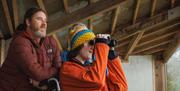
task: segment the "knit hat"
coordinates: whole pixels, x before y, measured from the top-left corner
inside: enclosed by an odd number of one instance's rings
[[[70,50],[72,50],[76,48],[86,42],[95,38],[95,34],[90,30],[83,24],[81,23],[77,23],[79,24],[75,24],[70,30],[70,41],[71,39],[70,44],[70,48],[71,46]]]

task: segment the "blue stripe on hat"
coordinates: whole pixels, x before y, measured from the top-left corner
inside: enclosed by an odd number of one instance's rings
[[[71,38],[71,49],[77,39],[81,36],[85,34],[85,33],[92,32],[92,30],[86,29],[81,31],[80,31],[75,34],[75,36],[73,36],[72,40]]]

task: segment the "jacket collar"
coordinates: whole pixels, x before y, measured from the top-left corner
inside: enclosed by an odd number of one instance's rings
[[[31,41],[33,45],[37,48],[40,48],[42,45],[44,41],[44,38],[41,38],[40,43],[39,43],[34,39],[32,34],[34,33],[31,31],[24,30],[26,31],[22,31],[22,32],[17,35],[19,35],[26,38]]]

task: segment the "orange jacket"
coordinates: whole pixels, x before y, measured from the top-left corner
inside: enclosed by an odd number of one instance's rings
[[[122,66],[116,61],[119,61],[118,58],[114,58],[116,59],[111,61],[108,61],[108,55],[109,49],[108,45],[107,45],[103,43],[97,43],[95,46],[95,52],[96,60],[92,65],[88,66],[83,66],[71,61],[65,62],[62,66],[61,70],[60,71],[60,84],[62,91],[123,91],[127,91],[127,84],[124,73],[122,69]],[[107,77],[106,75],[106,67],[110,68],[109,69],[109,73]],[[112,66],[120,66],[118,67],[110,67]],[[119,89],[124,88],[121,90]],[[109,87],[109,90],[108,89]]]
[[[124,71],[123,70],[120,58],[118,57],[114,58],[116,59],[110,60],[108,62],[108,71],[109,73],[106,80],[107,80],[107,83],[109,91],[128,91],[128,86]]]

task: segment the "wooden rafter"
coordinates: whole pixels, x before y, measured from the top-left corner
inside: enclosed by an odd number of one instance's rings
[[[176,0],[171,0],[171,8],[174,8]]]
[[[126,34],[122,35],[122,33],[120,32],[116,32],[116,34],[121,35],[120,37],[116,36],[113,36],[114,38],[119,37],[117,38],[118,40],[119,41],[125,39],[134,35],[138,33],[140,32],[138,31],[142,31],[143,28],[145,32],[146,31],[150,28],[152,28],[158,26],[158,25],[163,23],[167,21],[168,19],[167,20],[168,15],[169,14],[164,12],[162,13],[157,15],[142,21],[137,22],[137,23],[123,28],[122,31],[127,31]]]
[[[163,35],[161,36],[159,36],[153,39],[147,40],[149,41],[145,40],[140,41],[140,44],[137,46],[142,46],[153,42],[167,37],[171,36],[179,31],[175,30],[171,32]]]
[[[0,45],[1,43],[0,48],[0,53],[1,51],[0,56],[0,67],[1,67],[4,61],[5,57],[5,52],[4,54],[5,50],[5,40],[1,39],[0,42],[1,42]]]
[[[136,54],[150,49],[163,45],[165,45],[171,42],[173,40],[170,40],[166,41],[162,41],[164,42],[160,41],[154,42],[153,43],[149,43],[148,45],[141,47],[137,48],[139,49],[133,50],[135,51],[131,54]]]
[[[5,18],[6,18],[9,30],[11,35],[13,34],[13,29],[12,22],[10,16],[10,14],[8,8],[7,0],[1,0],[3,8],[4,14],[5,14]]]
[[[12,0],[13,11],[14,21],[14,27],[16,28],[19,23],[18,13],[17,0]]]
[[[144,31],[143,31],[141,32],[136,36],[134,36],[134,37],[131,41],[128,47],[127,53],[126,54],[124,58],[126,61],[129,55],[129,53],[130,55],[138,43],[144,33]]]
[[[121,7],[118,7],[114,10],[113,11],[112,23],[111,28],[111,35],[113,35],[114,34],[116,25],[119,12],[119,8]]]
[[[136,0],[136,6],[134,11],[133,20],[133,24],[135,24],[137,19],[139,10],[140,5],[140,1],[142,0]]]
[[[117,46],[115,47],[119,48],[117,47],[127,46],[127,44],[129,44],[131,40],[133,37],[133,36],[120,41],[117,41]],[[113,39],[114,39],[114,38],[113,37]]]
[[[146,55],[150,55],[157,52],[163,51],[167,49],[167,45],[161,45],[163,46],[159,46],[152,49],[140,52],[135,54],[136,53],[131,53],[134,55],[139,55],[137,54]]]
[[[93,19],[91,18],[89,19],[88,20],[88,28],[91,30],[93,30],[93,24],[92,26]]]
[[[144,34],[142,37],[142,39],[147,39],[145,38],[151,37],[155,35],[157,36],[159,34],[164,31],[167,31],[169,28],[169,31],[173,29],[174,29],[180,25],[180,21],[179,23],[174,23],[176,24],[166,26],[160,29],[158,29],[153,32],[147,33],[149,34]],[[127,45],[130,41],[126,40],[122,41],[119,42],[121,43],[116,46],[117,48],[120,47]],[[140,46],[142,46],[150,42],[151,41],[147,41],[142,44],[137,45],[137,47]],[[153,41],[153,40],[152,39],[152,41]]]
[[[179,23],[175,23],[174,25],[171,25],[164,27],[163,28],[158,30],[159,29],[155,29],[157,30],[151,33],[144,35],[143,36],[141,40],[142,40],[139,44],[138,42],[138,46],[137,44],[136,47],[133,53],[132,52],[133,56],[135,54],[145,54],[142,52],[148,53],[144,51],[148,51],[150,53],[148,50],[149,49],[156,47],[161,45],[166,44],[172,41],[167,39],[172,38],[172,35],[178,33],[177,28],[178,30]],[[148,37],[151,38],[149,37],[153,38],[153,36],[154,38],[155,33],[159,33],[157,31],[160,31],[165,29],[169,29],[170,28],[166,34],[155,38],[154,39],[144,40],[144,37],[145,39],[148,35],[151,35],[151,36]],[[130,41],[125,41],[125,44],[124,43],[123,41],[122,44],[118,44],[117,47],[118,48],[122,47],[118,45],[122,45],[122,46],[128,44],[129,42]],[[156,41],[158,42],[158,41],[163,43],[156,43]],[[166,41],[164,40],[168,40],[169,41]],[[163,41],[165,41],[165,42],[161,42]],[[173,27],[171,28],[169,27]],[[154,34],[154,35],[153,35],[151,34]],[[157,34],[156,36],[158,36]]]
[[[46,10],[43,0],[36,0],[39,6],[39,7],[45,11],[46,11]]]
[[[177,32],[177,28],[178,29],[176,25],[175,27],[173,27],[169,29],[168,29],[162,33],[155,34],[154,33],[156,32],[154,32],[147,34],[146,35],[151,35],[151,36],[145,37],[144,38],[145,34],[144,35],[142,38],[142,39],[139,44],[139,45],[136,46],[139,47],[140,47],[152,42],[162,40],[160,41],[164,41],[164,39],[168,40],[166,39],[173,37],[170,35],[172,35]],[[161,30],[166,28],[161,28],[163,29],[158,29]],[[154,34],[155,35],[153,35],[150,34]]]
[[[127,45],[130,41],[124,41],[122,42],[116,46],[117,48],[120,47]]]
[[[147,34],[143,34],[145,35],[141,38],[145,38],[155,35],[157,35],[163,32],[163,31],[172,30],[172,28],[178,27],[180,25],[180,21],[179,23],[171,24],[173,25],[168,25],[164,27],[157,30],[154,30],[153,32],[153,30],[149,33]]]
[[[116,32],[112,37],[116,39],[118,40],[116,41],[120,41],[130,37],[138,33],[143,29],[146,31],[147,31],[152,28],[154,27],[161,26],[165,23],[167,24],[168,21],[172,22],[174,19],[177,23],[177,21],[180,21],[180,16],[176,16],[176,17],[170,19],[170,17],[168,20],[168,11],[170,10],[165,10],[167,11],[164,11],[160,13],[158,13],[152,17],[148,18],[144,19],[146,18],[141,18],[138,23],[132,24],[130,23],[125,26],[122,27],[122,26],[116,29],[116,30],[121,29],[121,30]],[[174,8],[178,8],[178,6],[175,7],[172,9],[171,10],[175,9]],[[122,36],[119,36],[120,35]]]
[[[65,12],[68,14],[72,12],[69,10],[68,0],[62,0]],[[67,45],[68,45],[67,49],[70,50],[70,45],[69,47],[70,43],[70,37],[66,37],[67,39]],[[62,46],[61,44],[61,47],[63,50]]]
[[[152,1],[151,12],[151,17],[154,16],[156,7],[157,1],[158,0],[150,0]]]
[[[70,13],[68,5],[68,0],[62,0],[63,2],[64,8],[66,13]]]
[[[167,16],[168,18],[168,14],[164,12],[164,13],[159,14],[150,18],[146,20],[142,21],[139,22],[134,25],[132,25],[128,27],[124,28],[129,31],[129,32],[123,35],[120,33],[122,32],[118,33],[118,32],[115,34],[121,35],[123,36],[117,37],[119,36],[114,36],[112,37],[118,40],[116,41],[120,41],[130,37],[138,33],[143,30],[144,31],[154,30],[158,30],[160,28],[165,27],[169,25],[173,25],[174,24],[179,23],[180,19],[180,17],[179,17],[169,20],[168,20]]]
[[[88,28],[92,30],[93,30],[93,24],[92,24],[93,22],[93,18],[92,17],[88,19]],[[92,0],[88,0],[88,4],[90,5],[94,2]]]
[[[171,44],[168,49],[168,47],[166,51],[163,53],[163,57],[164,57],[164,62],[167,62],[171,56],[173,55],[174,52],[175,52],[178,47],[180,46],[180,32],[177,33],[177,35],[175,36],[175,40]],[[180,30],[179,30],[180,31]]]
[[[148,40],[147,42],[147,40],[135,46],[139,48],[136,48],[136,50],[134,50],[134,52],[130,54],[135,54],[148,50],[148,49],[156,47],[161,45],[166,44],[170,42],[171,42],[171,40],[163,42],[161,42],[169,38],[171,36],[172,38],[172,35],[177,33],[178,32],[177,29],[178,25],[179,27],[179,22],[175,23],[174,22],[172,23],[168,23],[173,25],[167,25],[169,26],[166,25],[162,26],[162,29],[160,29],[151,33],[151,31],[148,35],[147,33],[146,36],[151,35],[157,33],[159,32],[157,31],[160,31],[171,28],[172,29],[176,29],[171,31],[169,30],[171,32],[169,32],[164,35],[157,37],[154,39]],[[124,45],[129,43],[129,40],[128,42],[124,42],[126,43],[122,45]],[[161,43],[156,43],[155,41],[159,42]],[[116,45],[118,46],[116,47],[122,47],[120,46]],[[152,45],[150,46],[148,48],[148,45]],[[146,46],[144,47],[140,48],[142,47],[140,46]],[[141,38],[146,38],[144,37],[143,37]],[[132,43],[133,42],[130,43],[131,45]],[[173,28],[170,27],[175,27]],[[166,39],[164,39],[165,37]],[[127,53],[126,54],[127,56]]]
[[[67,14],[61,17],[58,17],[60,18],[53,21],[49,22],[48,30],[50,31],[47,31],[49,35],[49,33],[51,33],[56,32],[61,29],[67,26],[78,22],[81,21],[88,19],[93,16],[97,14],[99,14],[113,9],[120,5],[121,2],[125,0],[101,0],[103,1],[99,1],[94,3],[93,4],[86,7],[78,10],[69,14]],[[88,11],[90,12],[87,12]]]
[[[124,57],[126,53],[125,47],[124,49],[122,48],[122,49],[117,49],[117,50],[120,50],[120,51],[117,51],[119,55],[121,55],[121,57]],[[127,59],[126,61],[128,61]],[[116,49],[115,50],[116,50]],[[123,58],[122,58],[123,59]]]

